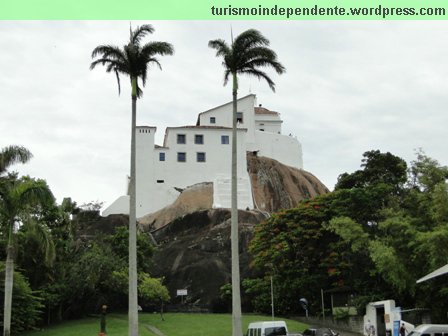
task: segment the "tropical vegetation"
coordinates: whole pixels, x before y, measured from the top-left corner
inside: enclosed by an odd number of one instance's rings
[[[396,299],[401,307],[422,307],[431,309],[433,321],[444,321],[447,308],[448,288],[445,281],[437,279],[430,282],[417,285],[416,280],[448,262],[448,251],[445,247],[448,242],[448,189],[447,185],[448,169],[420,151],[408,170],[406,161],[390,153],[382,153],[376,150],[364,153],[360,169],[352,173],[341,174],[333,192],[302,202],[297,208],[285,210],[275,214],[264,223],[257,226],[250,248],[254,258],[253,265],[263,271],[265,276],[245,281],[246,294],[252,297],[253,306],[259,311],[268,312],[270,300],[267,296],[268,277],[273,275],[278,313],[293,313],[301,310],[296,298],[306,297],[310,303],[312,314],[318,314],[321,310],[321,290],[328,291],[336,289],[344,290],[352,295],[350,304],[357,307],[361,315],[366,303],[390,298]]]

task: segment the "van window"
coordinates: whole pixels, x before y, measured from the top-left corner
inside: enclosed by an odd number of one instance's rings
[[[265,331],[265,336],[286,336],[287,334],[285,327],[273,327],[271,328],[266,328]]]
[[[434,333],[434,336],[443,336],[443,333]]]

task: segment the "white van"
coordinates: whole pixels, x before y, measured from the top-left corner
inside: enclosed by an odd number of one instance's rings
[[[444,324],[423,324],[418,326],[410,332],[407,336],[448,336],[448,325]]]
[[[285,321],[261,321],[259,322],[254,322],[249,324],[246,336],[288,336],[288,330]]]

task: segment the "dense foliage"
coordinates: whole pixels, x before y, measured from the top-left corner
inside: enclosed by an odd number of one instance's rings
[[[24,162],[31,154],[21,147],[12,146],[2,150],[0,158],[0,257],[5,260],[9,248],[9,255],[13,256],[15,267],[12,285],[11,325],[10,334],[15,335],[40,325],[93,313],[99,313],[101,305],[106,304],[110,310],[126,310],[128,303],[128,229],[125,218],[122,225],[112,225],[106,221],[102,225],[98,204],[92,203],[79,207],[67,197],[61,205],[57,205],[45,181],[7,172],[9,162]],[[147,234],[140,233],[137,238],[137,260],[140,273],[139,295],[141,302],[148,306],[157,306],[169,300],[168,292],[161,279],[152,279],[150,275],[153,246]],[[5,263],[0,266],[0,276],[5,279]],[[5,297],[5,287],[1,287],[1,298]],[[3,322],[4,310],[0,310],[0,317]],[[16,158],[10,153],[15,150]]]
[[[431,309],[433,321],[443,320],[448,307],[448,285],[439,279],[416,285],[416,280],[448,262],[448,191],[447,187],[448,169],[421,152],[417,152],[417,158],[408,170],[403,160],[389,153],[365,152],[360,171],[340,175],[335,191],[301,203],[297,208],[279,212],[257,227],[250,248],[253,255],[253,265],[263,271],[266,277],[246,281],[246,292],[253,296],[253,304],[259,311],[270,312],[269,287],[269,276],[273,276],[276,299],[276,310],[280,313],[296,312],[301,310],[297,300],[303,297],[307,298],[314,313],[319,313],[321,305],[321,291],[344,290],[353,294],[352,304],[362,308],[368,301],[394,298],[399,305],[406,307],[425,307]]]

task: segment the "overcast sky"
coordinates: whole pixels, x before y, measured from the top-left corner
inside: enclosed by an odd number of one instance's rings
[[[232,21],[153,21],[149,22],[131,22],[135,26],[151,22],[157,31],[149,39],[170,42],[175,46],[175,55],[160,58],[163,69],[151,68],[143,99],[138,101],[137,124],[157,127],[157,142],[161,144],[166,126],[194,125],[198,113],[231,101],[231,86],[222,87],[223,71],[221,61],[207,45],[209,40],[219,38],[230,40],[230,26],[235,35],[249,28],[259,29],[271,42],[272,47],[287,70],[283,76],[270,72],[277,86],[276,93],[271,92],[267,84],[252,78],[240,78],[239,97],[253,93],[264,107],[281,113],[283,120],[283,133],[297,136],[303,147],[304,167],[332,189],[340,173],[358,170],[363,152],[374,149],[391,152],[409,162],[415,158],[415,149],[420,148],[444,165],[448,165],[448,60],[448,21]],[[28,164],[14,166],[14,170],[46,180],[60,203],[64,197],[72,197],[79,205],[91,201],[103,201],[108,205],[125,192],[126,176],[129,170],[130,136],[130,92],[127,78],[122,78],[122,93],[119,97],[115,76],[101,67],[90,72],[91,52],[98,44],[125,45],[129,35],[129,21],[0,21],[0,148],[13,144],[26,146],[35,156]]]

